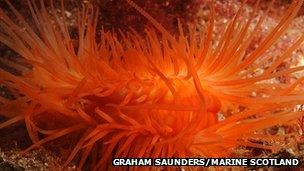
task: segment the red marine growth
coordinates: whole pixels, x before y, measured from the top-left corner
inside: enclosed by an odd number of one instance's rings
[[[110,168],[113,157],[212,157],[222,157],[231,156],[236,147],[243,146],[275,150],[279,147],[280,138],[270,135],[258,134],[257,131],[271,126],[293,122],[302,116],[301,111],[294,111],[295,106],[304,103],[304,93],[298,86],[304,78],[300,78],[293,83],[276,83],[268,80],[304,70],[304,66],[277,70],[278,66],[292,55],[304,40],[304,35],[301,36],[278,57],[264,55],[286,30],[302,5],[303,0],[294,0],[286,11],[278,24],[268,34],[251,53],[246,53],[255,35],[258,34],[268,12],[259,18],[256,24],[251,28],[259,6],[258,0],[247,20],[240,19],[245,1],[216,42],[213,37],[214,23],[214,8],[211,4],[210,18],[205,31],[199,32],[194,26],[185,31],[179,26],[179,36],[173,36],[152,17],[130,0],[125,0],[150,21],[157,31],[148,27],[144,37],[134,31],[114,33],[101,30],[101,37],[96,39],[97,12],[88,3],[78,14],[78,45],[73,44],[66,25],[64,12],[60,13],[53,6],[48,11],[43,2],[39,5],[28,0],[29,7],[35,26],[30,26],[10,2],[6,0],[15,17],[11,18],[1,9],[0,14],[0,41],[19,54],[32,66],[29,70],[12,60],[7,65],[21,71],[21,76],[0,68],[0,82],[14,95],[14,99],[0,98],[0,113],[9,119],[0,124],[1,129],[23,120],[33,144],[25,152],[67,136],[77,139],[65,161],[64,167],[72,161],[77,159],[79,168],[88,165],[96,170]],[[254,73],[270,58],[275,59],[261,74]],[[225,120],[219,120],[218,115],[225,115]],[[272,0],[267,11],[272,7]],[[259,144],[255,141],[259,137]]]

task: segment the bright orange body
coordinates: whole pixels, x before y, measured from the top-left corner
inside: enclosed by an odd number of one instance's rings
[[[265,144],[252,143],[257,136],[254,131],[293,121],[301,117],[301,112],[292,111],[295,106],[304,102],[303,92],[297,88],[303,77],[291,85],[285,84],[274,84],[266,81],[287,74],[291,74],[304,70],[303,66],[276,72],[275,68],[291,55],[303,42],[304,36],[302,36],[280,56],[262,74],[253,76],[254,71],[260,67],[263,60],[263,55],[285,31],[304,1],[297,0],[292,3],[280,22],[251,54],[245,53],[266,16],[261,16],[253,29],[249,29],[258,7],[259,1],[246,22],[239,19],[243,5],[229,24],[216,45],[212,43],[214,20],[213,6],[211,6],[210,20],[204,34],[191,27],[187,36],[180,27],[179,37],[172,36],[154,19],[131,1],[126,0],[153,24],[160,33],[148,28],[145,37],[133,31],[118,35],[101,30],[101,41],[96,42],[95,35],[96,15],[90,6],[85,7],[79,15],[79,40],[77,48],[73,45],[66,26],[64,14],[60,15],[53,8],[50,15],[42,3],[40,9],[32,3],[28,3],[39,33],[35,33],[18,12],[8,3],[21,25],[17,25],[1,10],[0,41],[21,55],[32,65],[33,69],[23,70],[23,76],[17,76],[2,69],[0,71],[0,81],[16,95],[16,100],[0,99],[3,105],[0,112],[9,118],[7,122],[0,124],[0,129],[19,121],[24,120],[33,143],[25,152],[55,139],[71,134],[81,135],[74,146],[64,166],[72,161],[80,153],[79,165],[80,169],[92,153],[91,167],[97,169],[110,167],[111,157],[225,157],[230,155],[237,146],[247,146],[270,149],[278,148],[271,140],[278,138],[268,135],[258,135]],[[227,118],[220,122],[217,115],[223,115]],[[38,135],[44,135],[41,140]],[[16,68],[17,64],[11,66]]]

